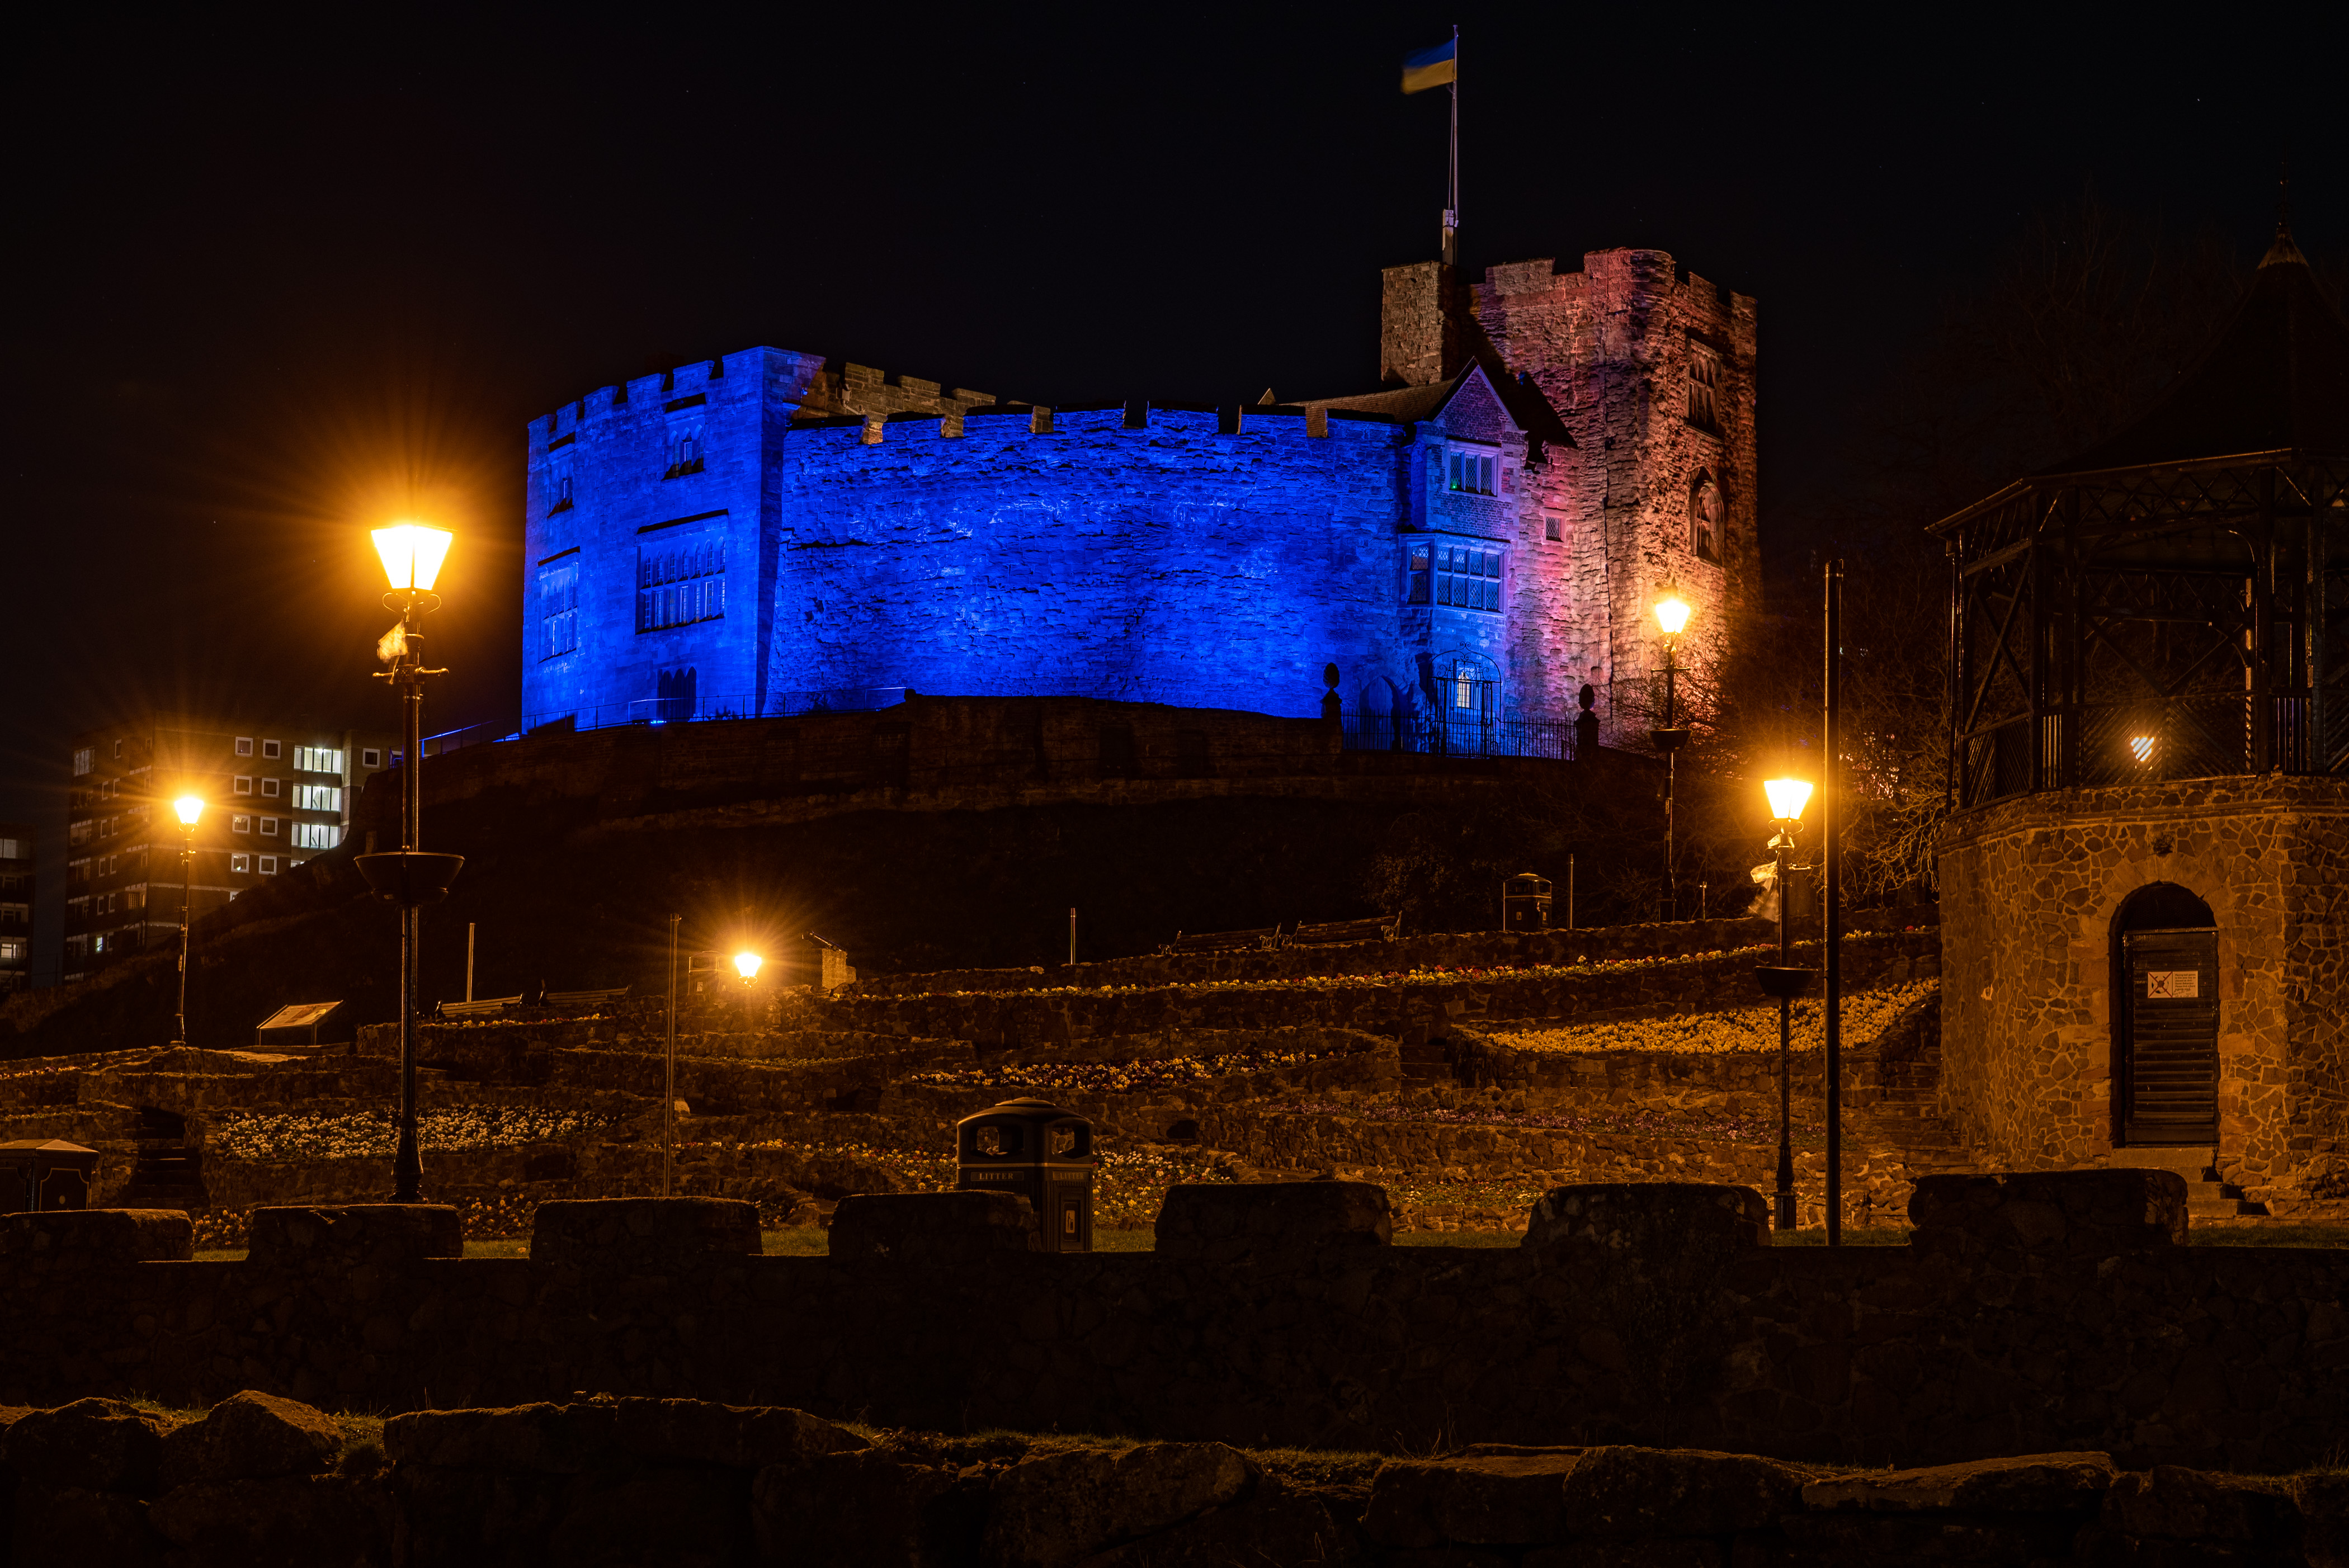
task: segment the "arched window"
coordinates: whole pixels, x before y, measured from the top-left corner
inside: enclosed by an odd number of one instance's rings
[[[1725,509],[1722,492],[1709,474],[1700,473],[1690,493],[1688,511],[1691,549],[1700,559],[1717,562],[1725,557]]]

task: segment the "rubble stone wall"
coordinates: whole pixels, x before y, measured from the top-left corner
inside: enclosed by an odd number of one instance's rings
[[[1988,1162],[2022,1170],[2104,1164],[2115,1149],[2111,965],[2114,918],[2130,894],[2157,881],[2180,884],[2209,904],[2218,923],[2220,1002],[2219,1171],[2250,1198],[2349,1196],[2349,1037],[2340,1001],[2349,994],[2349,781],[2280,776],[2041,793],[1966,812],[1946,828],[1940,849],[1941,906],[1947,934],[1942,1093],[1945,1111]]]

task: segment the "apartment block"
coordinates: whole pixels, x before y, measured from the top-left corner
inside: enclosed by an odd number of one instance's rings
[[[29,984],[35,890],[35,830],[28,824],[0,821],[0,995],[24,987]]]

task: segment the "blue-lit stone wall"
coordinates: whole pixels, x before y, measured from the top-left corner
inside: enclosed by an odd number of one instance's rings
[[[1351,688],[1403,665],[1400,542],[1411,433],[1390,423],[1330,419],[1326,437],[1308,436],[1304,414],[1250,414],[1238,434],[1219,434],[1216,413],[1152,408],[1142,429],[1114,409],[1057,413],[1049,432],[1035,431],[1026,412],[969,416],[957,437],[942,434],[938,419],[896,418],[870,444],[860,424],[792,429],[782,442],[776,611],[768,683],[776,691],[901,685],[935,694],[1065,694],[1309,716],[1319,710],[1325,664],[1337,663]]]
[[[935,695],[1071,695],[1311,717],[1320,711],[1330,664],[1350,710],[1464,717],[1568,717],[1578,673],[1548,652],[1572,613],[1560,544],[1544,533],[1567,454],[1529,468],[1527,441],[1476,373],[1438,414],[1414,422],[1340,410],[1247,409],[1235,432],[1216,411],[1151,408],[1133,428],[1123,409],[818,415],[855,387],[812,356],[760,348],[603,389],[531,423],[523,717],[532,726],[575,714],[583,724],[780,712],[814,693],[903,686]],[[1490,493],[1462,493],[1446,485],[1447,462],[1462,451],[1484,455]]]

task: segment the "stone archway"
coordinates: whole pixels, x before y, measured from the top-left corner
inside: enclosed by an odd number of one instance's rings
[[[2110,943],[2113,1147],[2215,1146],[2218,1140],[2219,1031],[2218,937],[2214,914],[2207,902],[2178,883],[2159,882],[2141,886],[2122,902],[2113,919]]]

